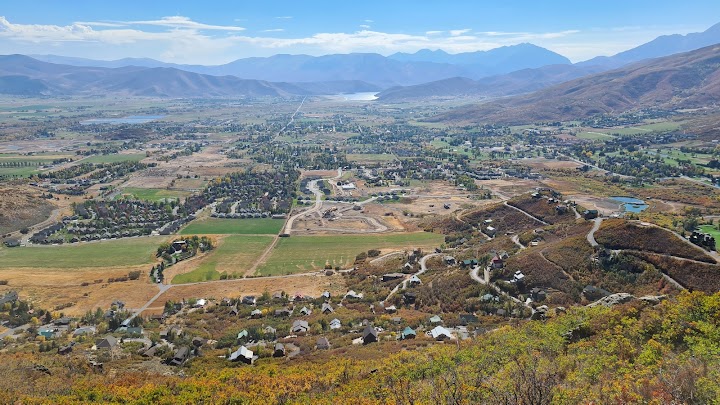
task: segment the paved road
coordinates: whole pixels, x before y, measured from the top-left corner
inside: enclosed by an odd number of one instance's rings
[[[586,238],[592,247],[596,247],[599,245],[595,239],[594,236],[595,232],[600,228],[603,218],[598,217],[594,219],[594,224],[593,226],[586,236]]]
[[[529,308],[534,312],[534,310],[527,304],[515,297],[507,293],[501,289],[493,283],[489,282],[489,270],[486,266],[484,269],[484,277],[479,277],[480,266],[476,266],[470,269],[470,277],[477,282],[484,285],[487,285],[494,289],[498,293],[512,300],[517,303],[521,304]]]
[[[408,280],[413,276],[419,276],[428,270],[426,263],[429,258],[439,256],[443,253],[432,253],[422,257],[419,262],[421,267],[419,271],[413,274],[407,275],[402,282],[397,285],[382,302],[388,301],[398,290],[406,288]]]
[[[522,250],[526,249],[526,247],[520,243],[519,239],[519,235],[515,234],[517,235],[512,236],[511,240],[514,243]]]
[[[368,263],[372,264],[376,262],[384,259],[395,255],[403,254],[406,252],[402,251],[394,251],[396,252],[391,252],[373,259]]]
[[[290,119],[288,123],[279,131],[274,140],[278,138],[294,121],[295,115],[299,112],[303,105],[307,97],[304,97],[300,104],[293,114],[292,114]]]
[[[15,328],[9,329],[6,331],[0,334],[0,339],[2,339],[8,336],[11,336],[19,332],[27,330],[32,325],[28,324],[24,324],[26,325],[22,325]]]
[[[294,222],[297,218],[317,212],[322,208],[323,201],[322,200],[323,194],[320,190],[318,186],[318,182],[322,180],[326,180],[331,182],[338,179],[343,176],[342,169],[338,167],[338,173],[336,177],[325,179],[321,179],[313,180],[308,183],[308,188],[315,196],[315,202],[314,206],[307,210],[301,212],[293,216],[290,216],[285,224],[283,232],[289,235],[291,233]]]

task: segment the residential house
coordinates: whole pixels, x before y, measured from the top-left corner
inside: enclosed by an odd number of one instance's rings
[[[194,306],[194,308],[200,308],[204,307],[207,303],[207,300],[202,298],[197,300]]]
[[[545,300],[545,299],[547,295],[545,291],[537,287],[532,289],[530,293],[533,300],[534,301],[539,302]]]
[[[363,298],[363,294],[361,293],[356,293],[355,291],[351,290],[345,294],[345,298],[352,299],[361,299]]]
[[[306,316],[311,314],[312,312],[312,310],[307,307],[304,307],[298,312],[302,315]]]
[[[584,219],[589,220],[597,218],[599,215],[599,214],[598,210],[587,210],[583,212],[583,215]]]
[[[413,329],[408,326],[402,331],[400,336],[401,340],[412,339],[416,338],[416,333]]]
[[[54,328],[48,327],[42,327],[38,329],[38,334],[39,336],[43,336],[44,338],[49,339],[56,337],[56,333]]]
[[[248,331],[245,329],[244,329],[238,333],[237,338],[238,340],[243,339],[248,339],[249,335]]]
[[[74,330],[73,332],[73,336],[90,335],[94,335],[96,332],[96,328],[93,326],[83,326],[85,327],[80,327]]]
[[[321,312],[324,314],[334,313],[333,312],[335,311],[329,303],[323,303],[321,308]]]
[[[411,286],[417,286],[422,284],[422,282],[420,278],[416,275],[412,275],[408,280],[408,284]]]
[[[443,259],[447,266],[448,265],[455,265],[456,263],[456,261],[454,257],[450,256],[445,256]]]
[[[241,302],[243,303],[241,304],[250,305],[255,305],[257,301],[255,296],[243,296]]]
[[[342,325],[340,320],[336,318],[332,320],[331,320],[329,324],[329,328],[332,330],[340,329]]]
[[[153,321],[156,321],[162,324],[163,323],[164,323],[166,318],[166,314],[164,313],[162,314],[156,314],[152,315],[150,319]]]
[[[502,269],[504,266],[504,261],[499,255],[495,255],[497,256],[494,256],[491,262],[491,268],[494,269]]]
[[[180,366],[186,362],[190,355],[190,350],[188,346],[183,346],[178,348],[174,355],[174,357],[170,360],[169,364],[177,366]]]
[[[316,342],[316,348],[319,350],[327,350],[331,348],[331,344],[327,338],[323,336],[324,337],[319,337]]]
[[[433,315],[429,320],[430,323],[433,324],[440,324],[443,322],[441,318],[437,315]]]
[[[97,349],[111,349],[117,346],[118,342],[117,338],[111,335],[108,335],[103,338],[98,340],[97,340],[95,345]]]
[[[415,303],[417,298],[417,294],[413,292],[407,292],[403,294],[403,300],[406,304],[410,305]]]
[[[62,355],[66,355],[72,352],[73,348],[73,344],[70,344],[59,348],[58,349],[57,353]]]
[[[253,364],[257,358],[252,351],[243,346],[242,345],[239,349],[229,355],[228,360],[232,362],[239,361],[248,364]]]
[[[376,329],[372,326],[368,324],[363,331],[362,336],[363,344],[367,344],[378,341],[378,333]]]
[[[395,305],[390,305],[392,306],[385,307],[385,312],[391,314],[397,312],[397,309]]]
[[[293,312],[293,310],[288,308],[283,308],[274,311],[274,315],[277,317],[289,317]]]
[[[465,326],[471,324],[477,323],[478,321],[478,317],[473,314],[460,314],[459,317],[459,321],[461,325]]]
[[[292,333],[297,334],[302,333],[306,333],[308,332],[310,328],[308,322],[304,320],[295,320],[292,325],[291,332]]]
[[[525,276],[520,270],[519,270],[514,273],[512,281],[519,284],[524,282]]]
[[[285,346],[281,343],[276,343],[274,347],[273,356],[274,357],[284,357],[286,353],[286,351]]]
[[[430,335],[433,339],[438,340],[444,340],[453,338],[449,330],[441,326],[436,327],[430,331]]]
[[[387,273],[382,276],[381,280],[384,282],[394,280],[401,279],[405,277],[405,273]]]
[[[326,299],[324,300],[329,300],[331,298],[331,294],[327,291],[325,291],[321,294],[321,298]]]
[[[256,309],[252,311],[250,315],[251,318],[256,319],[261,318],[263,315],[262,311],[260,309]]]
[[[461,262],[462,267],[473,267],[478,265],[478,261],[475,259],[466,259]]]
[[[263,333],[267,335],[274,335],[276,334],[277,330],[271,326],[267,326],[263,329]]]

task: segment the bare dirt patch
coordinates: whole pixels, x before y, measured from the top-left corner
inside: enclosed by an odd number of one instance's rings
[[[523,159],[517,162],[530,167],[534,169],[574,169],[582,166],[578,163],[570,160],[560,160],[540,158],[535,158],[531,159]]]
[[[0,234],[16,231],[24,227],[31,226],[41,222],[49,217],[52,211],[56,207],[45,199],[40,198],[40,193],[35,190],[20,186],[0,186]]]

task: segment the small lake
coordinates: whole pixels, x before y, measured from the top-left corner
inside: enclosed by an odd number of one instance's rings
[[[79,122],[82,125],[105,124],[142,124],[157,120],[164,118],[164,116],[142,115],[138,115],[134,116],[130,116],[117,118],[106,118],[90,119]]]
[[[377,99],[376,94],[379,94],[376,92],[360,92],[358,93],[353,93],[330,95],[328,97],[334,100],[347,101],[372,101]]]
[[[638,213],[643,211],[649,207],[644,201],[636,198],[628,197],[615,196],[610,198],[615,201],[620,202],[626,212]]]

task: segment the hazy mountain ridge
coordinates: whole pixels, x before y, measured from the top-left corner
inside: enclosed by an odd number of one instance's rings
[[[533,69],[525,69],[505,74],[474,80],[467,78],[454,78],[412,86],[394,87],[378,93],[378,100],[385,102],[400,102],[415,99],[433,97],[454,97],[461,96],[484,97],[493,97],[513,95],[527,93],[603,70],[602,68],[595,66],[579,67],[572,65],[551,65]]]
[[[232,76],[214,76],[185,71],[174,68],[160,67],[149,68],[133,66],[114,68],[63,65],[44,62],[22,55],[0,56],[0,93],[20,95],[85,95],[103,93],[108,93],[131,96],[176,97],[264,96],[280,97],[378,91],[379,87],[360,81],[327,81],[315,83],[272,83],[267,81],[242,79]]]
[[[703,107],[720,102],[720,44],[698,50],[642,62],[614,70],[583,77],[527,95],[517,96],[479,105],[462,108],[434,118],[437,121],[520,123],[543,121],[567,120],[606,113],[617,113],[639,108],[688,108]]]
[[[568,59],[552,51],[530,44],[520,44],[486,51],[463,53],[453,55],[440,51],[421,50],[414,54],[397,53],[386,57],[379,54],[367,53],[334,54],[319,56],[280,54],[268,57],[255,57],[239,59],[226,64],[213,66],[171,64],[147,58],[128,58],[111,61],[102,61],[53,55],[33,55],[40,61],[77,66],[116,68],[128,66],[153,67],[170,67],[191,72],[220,76],[230,75],[250,79],[278,82],[304,82],[358,80],[372,83],[385,88],[400,85],[412,85],[461,76],[477,78],[528,68],[533,68],[553,64],[571,64]],[[440,55],[435,58],[424,57],[427,52]]]
[[[720,22],[702,32],[695,33],[691,33],[684,35],[677,34],[660,36],[651,41],[634,48],[619,53],[613,56],[608,57],[602,56],[593,58],[587,61],[578,63],[579,66],[585,66],[596,65],[605,67],[609,69],[620,67],[627,64],[647,59],[661,57],[683,52],[691,51],[715,44],[720,42]]]

